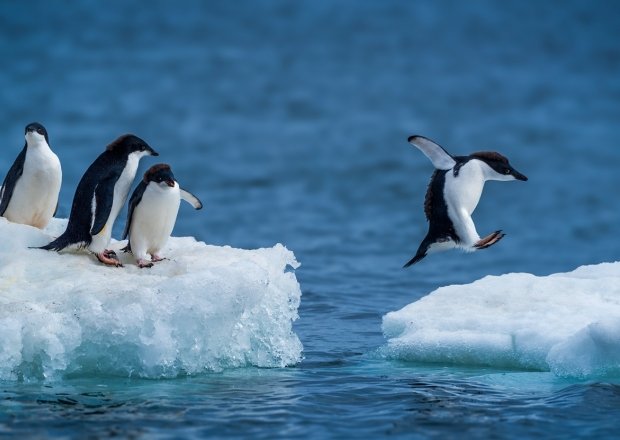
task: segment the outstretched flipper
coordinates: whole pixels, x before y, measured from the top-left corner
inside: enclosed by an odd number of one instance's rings
[[[425,137],[417,135],[413,135],[408,138],[408,142],[422,151],[429,159],[437,170],[450,170],[456,165],[456,161],[449,153],[436,143]]]
[[[481,239],[474,244],[473,247],[478,250],[485,249],[495,244],[502,239],[506,235],[500,230],[498,230]]]
[[[200,200],[195,196],[182,188],[180,188],[180,195],[182,199],[189,203],[197,210],[201,209],[203,206]]]

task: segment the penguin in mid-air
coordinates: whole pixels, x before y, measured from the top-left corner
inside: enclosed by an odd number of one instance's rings
[[[424,137],[415,135],[408,138],[409,143],[421,150],[431,161],[436,169],[431,178],[425,198],[424,209],[429,225],[428,233],[421,243],[415,256],[403,266],[406,268],[420,261],[430,252],[459,248],[468,251],[473,251],[488,248],[503,238],[505,234],[500,229],[481,239],[478,234],[471,216],[479,201],[485,182],[489,180],[508,181],[515,180],[528,181],[527,177],[514,169],[506,158],[497,152],[479,152],[464,156],[452,156],[436,143]]]
[[[122,266],[114,251],[106,249],[110,241],[114,222],[126,200],[137,170],[140,158],[148,155],[159,156],[145,141],[134,135],[128,134],[120,137],[107,146],[106,150],[91,164],[82,177],[76,189],[66,230],[56,239],[40,249],[59,251],[71,245],[86,247],[96,255],[101,263],[116,266]]]
[[[25,145],[6,175],[0,193],[0,215],[15,223],[25,224],[42,229],[47,225],[55,213],[57,207],[62,178],[61,164],[57,156],[50,148],[48,134],[43,125],[35,122],[25,126]]]
[[[202,204],[199,199],[187,191],[181,188],[175,178],[169,165],[165,164],[157,164],[147,170],[142,180],[132,194],[129,203],[127,223],[123,235],[123,240],[129,236],[128,246],[123,250],[133,252],[139,268],[152,267],[153,263],[163,260],[159,253],[166,243],[174,227],[180,204],[181,199],[185,200],[198,210],[202,208]],[[150,262],[147,259],[147,254],[151,256]]]

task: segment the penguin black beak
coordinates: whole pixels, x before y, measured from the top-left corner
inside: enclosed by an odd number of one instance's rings
[[[154,151],[151,147],[150,151],[152,156],[159,156],[159,152],[158,154],[155,150]]]
[[[524,175],[513,169],[511,174],[515,177],[515,179],[522,181],[526,181],[528,180],[527,176]]]

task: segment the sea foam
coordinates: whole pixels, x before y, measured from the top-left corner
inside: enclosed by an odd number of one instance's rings
[[[529,274],[509,274],[501,276],[489,276],[470,284],[443,287],[398,311],[388,313],[383,318],[383,332],[388,341],[382,352],[389,358],[423,362],[431,362],[551,371],[560,377],[586,378],[612,376],[620,376],[620,262],[581,267],[572,272],[540,277]]]
[[[45,244],[64,230],[67,220],[53,219],[45,231],[0,219],[0,380],[34,380],[90,375],[108,375],[129,377],[164,378],[215,371],[235,367],[282,367],[296,364],[301,361],[302,345],[292,328],[292,322],[297,319],[301,293],[293,269],[299,267],[293,253],[280,244],[272,248],[245,250],[207,245],[188,237],[172,237],[162,253],[167,258],[150,269],[138,269],[130,254],[120,254],[126,267],[118,268],[104,266],[83,250],[58,253],[28,248]],[[125,243],[113,241],[110,247],[118,251]]]

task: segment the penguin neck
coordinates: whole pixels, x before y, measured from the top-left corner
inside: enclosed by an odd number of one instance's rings
[[[140,159],[143,156],[138,152],[133,152],[128,155],[127,160],[125,167],[126,172],[129,177],[133,180],[137,171]]]
[[[31,150],[50,151],[51,153],[51,149],[48,144],[44,136],[37,134],[27,133],[25,137],[26,139],[26,145],[27,149]]]

